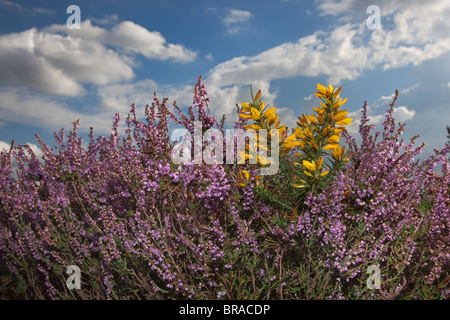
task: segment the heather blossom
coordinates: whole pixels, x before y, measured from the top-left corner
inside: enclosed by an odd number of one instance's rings
[[[424,148],[415,146],[415,137],[407,145],[401,138],[405,124],[396,126],[393,109],[398,93],[386,113],[382,132],[372,132],[374,128],[368,124],[367,104],[363,105],[359,132],[363,141],[359,146],[345,129],[351,120],[341,108],[347,99],[340,99],[341,88],[318,85],[316,95],[321,100],[313,115],[301,115],[296,127],[291,132],[280,123],[276,108],[265,104],[260,90],[249,102],[237,106],[238,119],[233,128],[245,130],[278,130],[278,137],[272,132],[266,139],[278,139],[279,166],[273,175],[260,176],[260,169],[268,167],[270,159],[258,152],[255,163],[248,161],[238,164],[238,153],[222,155],[236,161],[173,163],[172,156],[174,145],[169,136],[170,126],[174,124],[194,133],[196,124],[200,123],[202,133],[210,129],[220,132],[226,147],[225,117],[218,121],[210,112],[206,85],[199,76],[195,85],[192,103],[185,115],[175,101],[170,109],[167,98],[160,100],[155,93],[151,105],[146,105],[142,119],[136,115],[136,106],[131,105],[129,115],[114,114],[110,136],[97,136],[91,127],[86,144],[78,132],[79,121],[74,121],[72,131],[55,133],[55,147],[48,146],[37,136],[43,154],[38,159],[29,146],[17,146],[13,141],[10,148],[0,153],[0,297],[32,299],[448,299],[450,292],[448,281],[450,265],[449,240],[449,200],[450,170],[447,157],[450,147],[446,146],[424,161],[414,161]],[[77,265],[82,272],[81,289],[71,290],[66,285],[67,267]],[[367,288],[367,271],[373,264],[381,269],[381,289]],[[192,159],[196,149],[204,152],[209,147],[206,140],[190,149]],[[255,146],[262,151],[266,145],[257,134]],[[126,125],[125,135],[118,134],[121,121]]]

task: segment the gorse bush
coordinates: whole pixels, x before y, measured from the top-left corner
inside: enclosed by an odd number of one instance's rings
[[[367,105],[363,106],[360,126],[361,144],[357,144],[344,128],[352,121],[341,108],[346,100],[340,97],[341,88],[318,86],[316,95],[321,101],[314,114],[300,116],[296,128],[288,129],[280,123],[275,108],[264,104],[261,91],[237,108],[239,117],[234,129],[253,130],[268,129],[267,141],[257,134],[253,145],[248,138],[240,163],[174,163],[170,155],[174,145],[169,136],[169,121],[181,125],[193,134],[196,121],[202,122],[202,132],[213,128],[225,135],[224,118],[219,122],[209,113],[207,89],[199,77],[195,86],[193,104],[185,115],[174,101],[174,112],[169,109],[167,99],[159,100],[155,94],[153,104],[145,107],[145,119],[138,119],[134,104],[126,118],[125,136],[119,136],[120,114],[115,115],[110,137],[96,137],[92,128],[86,145],[79,135],[77,121],[67,136],[63,130],[55,134],[56,146],[51,148],[38,139],[44,156],[39,160],[29,146],[14,146],[0,153],[0,297],[14,299],[445,299],[450,298],[449,169],[446,146],[424,161],[414,161],[423,148],[414,146],[414,138],[406,145],[401,138],[404,125],[396,127],[393,115],[396,95],[386,114],[381,134],[368,124]],[[275,158],[270,149],[272,139],[278,139],[279,168],[274,175],[260,175],[260,169],[269,166]],[[80,289],[69,289],[67,267],[77,265],[81,272]],[[379,267],[381,283],[379,289],[367,285],[371,266]],[[443,166],[439,175],[435,172],[439,163]]]

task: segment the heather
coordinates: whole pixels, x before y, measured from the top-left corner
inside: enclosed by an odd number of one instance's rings
[[[450,299],[449,170],[446,146],[424,161],[415,160],[424,147],[415,145],[415,138],[406,143],[401,139],[405,124],[396,124],[394,110],[398,92],[387,109],[382,132],[375,132],[367,117],[367,105],[363,104],[359,145],[344,127],[352,122],[344,108],[345,100],[340,97],[341,88],[317,86],[316,97],[320,100],[314,114],[299,116],[296,128],[287,128],[281,123],[275,107],[264,104],[262,91],[251,93],[251,100],[236,107],[239,119],[233,128],[245,130],[268,129],[267,142],[257,135],[252,143],[247,140],[245,153],[232,164],[225,161],[175,164],[172,159],[174,144],[169,135],[170,123],[183,127],[193,134],[195,123],[201,122],[201,130],[216,129],[225,137],[225,118],[218,120],[210,114],[206,85],[198,78],[194,88],[193,105],[184,113],[177,103],[155,96],[151,105],[145,107],[145,118],[138,118],[133,104],[127,116],[114,115],[110,136],[96,136],[93,127],[86,142],[81,138],[76,120],[71,131],[55,133],[55,146],[49,147],[37,136],[43,155],[39,160],[28,146],[11,146],[10,151],[1,151],[0,182],[0,297],[11,299]],[[81,289],[67,288],[67,266],[77,265],[81,271]],[[380,289],[368,288],[368,268],[377,265],[382,273]],[[274,175],[260,175],[260,169],[269,167],[275,155],[279,160],[279,169]],[[276,154],[269,150],[273,139],[278,139]],[[124,135],[118,134],[122,120],[127,128]],[[208,148],[205,140],[200,149]]]

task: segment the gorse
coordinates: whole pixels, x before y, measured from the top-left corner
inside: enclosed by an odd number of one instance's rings
[[[316,96],[320,101],[313,115],[300,115],[296,128],[288,129],[280,121],[276,107],[264,104],[261,91],[237,108],[238,118],[234,128],[248,132],[240,163],[173,163],[171,155],[174,146],[169,138],[169,119],[194,134],[196,123],[201,122],[201,132],[216,128],[225,137],[225,118],[218,122],[209,112],[209,97],[200,77],[195,85],[193,103],[184,114],[174,101],[174,112],[169,109],[167,99],[159,100],[155,94],[152,106],[145,106],[145,119],[138,119],[134,104],[125,118],[125,136],[119,136],[120,114],[114,115],[111,135],[97,137],[92,128],[86,145],[78,133],[78,120],[68,135],[62,130],[55,136],[56,146],[52,149],[40,140],[43,155],[39,160],[29,146],[15,146],[0,152],[0,298],[29,299],[449,299],[450,241],[450,219],[449,196],[450,173],[447,155],[450,146],[446,146],[424,161],[414,161],[423,148],[414,146],[414,138],[408,145],[400,138],[405,126],[396,127],[393,115],[398,92],[386,113],[382,133],[372,131],[364,103],[359,131],[363,142],[359,146],[344,128],[351,120],[342,108],[346,100],[340,97],[341,88],[317,86]],[[68,266],[78,266],[81,273],[80,289],[69,289],[66,284]],[[381,270],[381,289],[372,289],[367,286],[367,270],[374,265]],[[279,164],[274,175],[260,175],[260,169],[269,167],[278,158]],[[200,151],[210,150],[204,140]],[[437,165],[443,166],[437,175]]]
[[[299,195],[303,198],[309,190],[314,193],[318,192],[330,182],[334,180],[336,174],[348,160],[348,156],[345,152],[345,147],[339,144],[340,136],[341,132],[345,130],[344,125],[350,125],[352,119],[346,117],[348,112],[341,109],[341,106],[348,100],[340,98],[341,87],[335,89],[329,84],[328,88],[318,84],[317,87],[316,97],[321,98],[320,107],[313,108],[317,115],[303,115],[298,118],[297,126],[295,129],[295,136],[298,140],[292,143],[301,148],[296,152],[297,158],[294,164],[297,168],[295,171],[295,179],[300,182],[293,185],[295,188],[304,189],[299,191]],[[326,156],[330,162],[328,165],[324,160]]]
[[[345,129],[344,125],[350,125],[352,119],[346,117],[348,112],[340,108],[348,100],[340,98],[341,87],[335,89],[330,83],[328,88],[318,84],[315,96],[321,100],[320,107],[313,108],[317,114],[299,116],[294,134],[288,135],[285,125],[280,125],[279,116],[276,115],[276,107],[265,106],[264,102],[261,98],[261,90],[259,90],[250,103],[243,102],[240,117],[247,120],[253,120],[254,124],[245,125],[246,130],[258,130],[265,129],[270,130],[277,129],[279,133],[277,137],[280,145],[278,157],[281,157],[281,162],[290,162],[293,166],[283,167],[285,172],[279,173],[286,178],[281,182],[285,185],[284,189],[278,182],[277,189],[283,188],[282,197],[289,193],[289,204],[281,199],[276,199],[276,195],[260,188],[258,192],[270,202],[290,211],[290,206],[295,214],[308,192],[318,193],[325,187],[334,180],[337,173],[349,160],[350,154],[345,154],[345,147],[339,144],[340,135]],[[251,152],[268,151],[266,140],[261,141],[260,136],[253,132],[256,142],[253,147],[248,144],[247,152],[242,151],[241,159],[247,160],[252,158]],[[239,180],[243,186],[245,181],[249,179],[250,175],[245,169],[239,175]],[[259,166],[264,166],[271,162],[264,156],[257,154]],[[264,184],[259,182],[263,176],[256,176],[259,185],[264,189]],[[300,190],[290,191],[284,190],[292,186]],[[269,176],[266,180],[266,188],[269,184],[268,180],[273,180]],[[270,134],[268,140],[272,138]]]
[[[246,160],[256,159],[257,164],[262,167],[272,164],[272,161],[279,161],[279,158],[289,153],[293,146],[291,143],[295,137],[294,135],[287,136],[287,131],[285,125],[280,125],[279,116],[276,115],[276,107],[269,108],[261,98],[261,90],[259,90],[254,98],[252,93],[252,101],[248,103],[243,102],[239,115],[244,121],[253,120],[254,124],[245,124],[244,128],[250,132],[250,139],[245,144],[245,150],[240,150],[238,155],[240,159],[239,164],[243,164],[247,162],[252,163]],[[241,170],[239,174],[239,179],[241,186],[245,185],[245,181],[249,181],[250,175],[247,170]],[[277,147],[275,149],[276,155],[272,154],[272,148],[269,150],[268,146],[272,147],[274,140]],[[257,175],[255,178],[260,186],[261,175]],[[269,154],[276,159],[268,160],[268,154]]]

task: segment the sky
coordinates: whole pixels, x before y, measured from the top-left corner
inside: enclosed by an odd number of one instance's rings
[[[289,0],[228,0],[100,1],[70,0],[18,1],[0,0],[0,149],[8,148],[13,138],[19,144],[28,144],[39,154],[35,133],[49,146],[57,145],[52,135],[63,127],[67,133],[75,120],[80,119],[80,134],[87,134],[92,126],[97,135],[109,135],[114,114],[127,115],[133,102],[142,116],[145,104],[151,104],[154,91],[160,99],[168,97],[170,106],[175,99],[179,105],[186,107],[192,104],[192,93],[197,78],[201,75],[211,99],[210,111],[219,118],[225,113],[230,127],[237,118],[235,104],[250,100],[250,84],[254,90],[261,89],[263,101],[277,107],[283,123],[292,128],[301,113],[311,114],[320,101],[314,96],[317,83],[342,87],[341,96],[349,100],[344,106],[354,120],[348,131],[357,139],[362,104],[367,100],[369,119],[379,128],[396,88],[400,92],[395,114],[396,121],[406,123],[405,140],[419,134],[416,144],[425,143],[423,157],[433,153],[433,148],[442,148],[447,140],[446,126],[450,124],[450,0],[378,0],[317,0],[313,1]],[[67,10],[70,5],[79,6],[80,29],[73,28],[75,10]],[[375,5],[380,11],[367,10]]]

